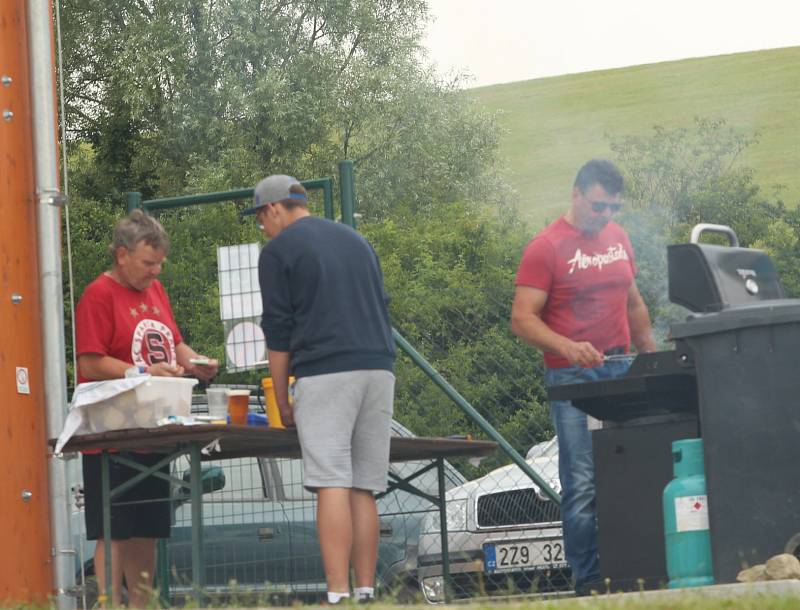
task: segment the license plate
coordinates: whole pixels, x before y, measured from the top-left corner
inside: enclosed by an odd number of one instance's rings
[[[484,544],[484,557],[485,571],[491,573],[509,571],[548,569],[566,567],[563,543],[562,539],[550,539],[546,540],[525,540],[496,544]]]

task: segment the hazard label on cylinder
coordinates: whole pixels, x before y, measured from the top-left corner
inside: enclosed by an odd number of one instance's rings
[[[701,530],[705,530],[709,529],[709,523],[707,497],[706,495],[697,495],[695,496],[687,496],[675,498],[676,531],[679,532]]]

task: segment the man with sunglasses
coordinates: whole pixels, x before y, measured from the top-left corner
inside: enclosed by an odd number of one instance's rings
[[[626,232],[610,219],[619,210],[623,179],[617,167],[609,161],[596,159],[586,163],[577,173],[567,213],[540,232],[527,246],[519,265],[511,317],[512,330],[516,335],[544,352],[545,382],[548,387],[622,377],[626,372],[631,360],[606,357],[629,353],[631,342],[640,353],[656,350],[647,308],[635,283],[634,253]],[[578,596],[601,589],[597,543],[594,474],[591,436],[586,414],[567,401],[550,401],[551,414],[559,443],[559,466],[562,502],[561,508],[566,558],[571,567]]]

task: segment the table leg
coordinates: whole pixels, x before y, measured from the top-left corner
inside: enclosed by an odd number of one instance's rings
[[[163,608],[168,608],[170,604],[169,589],[169,575],[168,554],[167,539],[159,539],[157,543],[157,565],[156,569],[159,594],[160,601]]]
[[[451,599],[451,580],[449,566],[449,551],[447,521],[444,458],[438,457],[436,461],[438,480],[440,527],[442,563],[442,578],[444,590],[444,599],[445,603],[449,603]]]
[[[101,489],[103,520],[103,536],[104,552],[105,584],[104,588],[106,601],[105,607],[113,607],[112,565],[111,534],[111,514],[110,481],[110,458],[107,450],[103,450],[101,456]]]
[[[191,490],[192,540],[192,571],[194,583],[196,601],[201,607],[204,603],[204,596],[205,578],[203,556],[203,516],[201,470],[201,448],[199,444],[193,442],[190,449]]]

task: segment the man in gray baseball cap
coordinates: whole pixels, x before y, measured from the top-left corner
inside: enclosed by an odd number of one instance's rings
[[[387,306],[388,300],[377,255],[367,241],[349,226],[310,215],[305,189],[294,177],[272,174],[255,187],[254,206],[245,212],[255,215],[269,241],[259,256],[259,278],[263,309],[261,324],[267,340],[273,386],[283,425],[296,425],[303,457],[305,486],[318,494],[317,523],[330,604],[350,597],[349,568],[355,572],[355,595],[358,601],[372,599],[380,529],[374,494],[387,490],[390,426],[393,408],[395,352]],[[288,375],[295,375],[294,405],[289,403]]]
[[[265,178],[258,183],[254,190],[254,205],[242,212],[245,215],[254,215],[261,209],[268,204],[288,201],[303,202],[307,203],[307,195],[304,188],[297,179],[287,175],[272,175]]]

